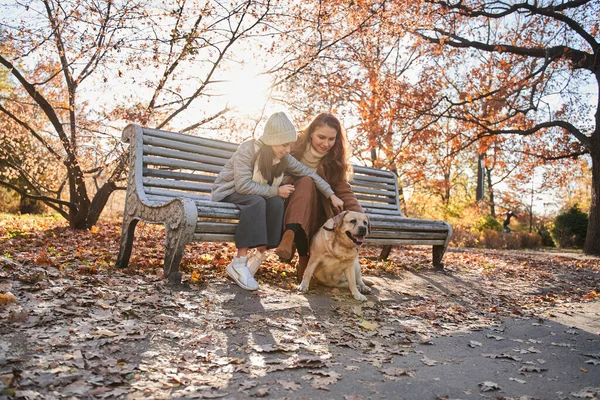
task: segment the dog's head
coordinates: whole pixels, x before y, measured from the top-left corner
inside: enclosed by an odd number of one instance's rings
[[[329,230],[334,230],[346,236],[354,245],[359,246],[363,243],[366,235],[370,233],[371,229],[369,218],[366,214],[352,211],[345,211],[327,221],[324,227]]]

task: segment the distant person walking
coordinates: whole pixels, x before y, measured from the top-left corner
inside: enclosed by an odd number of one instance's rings
[[[515,215],[512,211],[508,211],[506,214],[506,217],[503,223],[504,231],[506,233],[511,233],[512,231],[510,227],[509,226],[511,217],[513,217],[517,218],[516,213]]]

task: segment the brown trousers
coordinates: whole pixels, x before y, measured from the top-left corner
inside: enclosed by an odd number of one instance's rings
[[[284,218],[284,227],[290,224],[299,224],[307,235],[309,245],[312,238],[327,219],[326,207],[330,207],[327,200],[317,189],[311,177],[302,177],[294,182],[295,189],[294,193],[287,198]]]

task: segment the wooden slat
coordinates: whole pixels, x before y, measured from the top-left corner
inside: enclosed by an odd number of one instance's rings
[[[400,232],[396,231],[380,231],[375,229],[367,236],[374,239],[379,238],[384,239],[389,238],[394,239],[409,239],[413,238],[417,240],[432,239],[432,240],[445,239],[447,236],[447,232],[433,232],[411,231],[404,231]]]
[[[198,182],[213,183],[216,178],[216,175],[207,175],[199,173],[191,173],[169,170],[165,170],[149,168],[143,168],[143,177],[155,177],[187,181]]]
[[[382,210],[382,211],[389,210],[387,211],[393,210],[393,211],[397,210],[397,206],[394,204],[375,203],[373,202],[359,201],[359,203],[363,209],[367,209]]]
[[[396,207],[396,200],[393,198],[383,198],[356,194],[355,196],[359,202],[362,202],[372,204],[392,204]]]
[[[217,234],[207,233],[209,234],[203,233],[195,233],[193,236],[193,240],[199,242],[234,242],[234,234]]]
[[[196,200],[195,202],[197,206],[207,207],[224,208],[239,210],[239,209],[235,204],[226,202],[217,202],[209,200]]]
[[[359,187],[378,189],[386,191],[389,190],[395,192],[395,185],[394,183],[388,184],[379,182],[373,182],[361,180],[357,180],[353,179],[349,181],[349,182],[353,189]]]
[[[196,233],[200,233],[205,234],[209,233],[226,234],[234,234],[237,228],[237,224],[230,223],[216,222],[198,222],[196,226]]]
[[[202,138],[180,133],[159,130],[148,128],[143,128],[144,135],[178,141],[191,144],[229,151],[232,153],[235,152],[239,145],[234,143],[227,142],[213,139]]]
[[[385,177],[368,175],[360,174],[356,174],[356,173],[351,177],[351,181],[361,182],[380,183],[393,185],[397,180],[395,176]]]
[[[421,220],[417,223],[413,222],[387,221],[376,221],[371,218],[371,225],[373,230],[377,229],[378,230],[405,231],[424,231],[435,232],[448,233],[448,227],[438,224],[432,223],[426,220]]]
[[[364,243],[368,245],[401,245],[405,244],[418,245],[444,245],[446,240],[427,240],[405,239],[388,239],[390,238],[382,239],[370,239],[367,237]]]
[[[158,147],[144,145],[143,148],[143,154],[147,156],[155,156],[164,157],[170,159],[191,161],[206,164],[219,166],[221,169],[229,159],[207,156],[189,152],[176,150],[166,149]]]
[[[209,207],[197,206],[198,216],[202,218],[208,219],[212,218],[217,219],[239,219],[240,215],[240,211],[227,208],[221,208]]]
[[[191,170],[214,173],[217,174],[221,171],[222,167],[195,162],[182,160],[175,160],[167,158],[151,156],[143,156],[143,165],[152,165],[183,169],[186,170]]]
[[[187,192],[193,192],[210,193],[212,185],[182,181],[161,179],[149,178],[143,178],[143,183],[145,188],[154,187],[172,189],[179,190]]]
[[[355,165],[353,165],[353,170],[355,174],[364,174],[364,175],[380,177],[385,178],[392,179],[392,180],[396,178],[396,176],[393,172],[389,171],[381,170],[373,168]]]
[[[144,190],[147,195],[154,195],[174,198],[178,197],[182,197],[189,198],[195,200],[210,200],[210,196],[187,192],[182,192],[173,190],[157,188],[153,187],[145,187]]]
[[[365,213],[369,215],[369,217],[377,216],[382,217],[386,216],[393,217],[399,215],[399,211],[397,210],[393,210],[379,209],[371,207],[365,207],[363,206]]]
[[[232,151],[215,149],[207,146],[201,146],[183,142],[158,138],[154,137],[144,136],[143,141],[143,145],[150,145],[154,147],[164,148],[183,151],[186,152],[205,155],[220,158],[226,160],[223,164],[234,155]]]
[[[378,190],[369,188],[359,187],[352,187],[354,193],[366,194],[370,194],[376,196],[386,197],[390,197],[395,199],[396,195],[395,190]]]
[[[379,215],[376,213],[369,217],[371,218],[371,221],[378,220],[382,221],[395,222],[397,221],[407,223],[413,223],[417,224],[426,222],[431,224],[435,224],[437,226],[446,226],[446,222],[439,220],[430,220],[415,218],[409,218],[396,215],[389,215],[391,216],[383,215]]]

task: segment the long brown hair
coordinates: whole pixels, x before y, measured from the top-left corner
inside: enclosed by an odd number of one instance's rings
[[[272,147],[263,143],[259,141],[260,148],[256,151],[254,157],[253,161],[253,165],[258,161],[258,168],[262,175],[265,180],[270,181],[275,178],[283,174],[288,164],[287,158],[283,157],[277,165],[273,165],[274,153]]]
[[[346,155],[346,140],[344,132],[340,122],[335,116],[329,113],[321,113],[316,117],[302,133],[292,148],[291,153],[296,159],[301,160],[307,147],[311,140],[311,136],[318,127],[327,126],[335,129],[336,133],[335,143],[321,161],[325,174],[330,182],[347,181],[349,174],[349,168]]]

